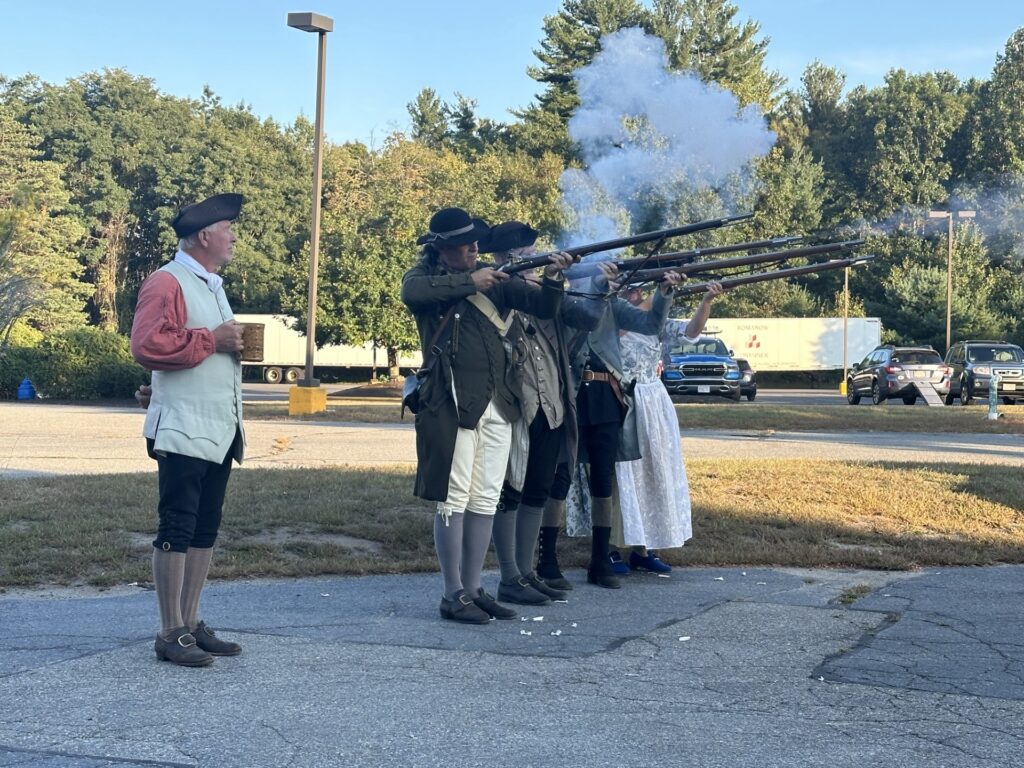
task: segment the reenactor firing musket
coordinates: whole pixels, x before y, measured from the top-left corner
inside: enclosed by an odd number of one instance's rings
[[[696,262],[680,265],[638,270],[630,274],[626,274],[621,282],[628,284],[655,281],[660,281],[667,272],[673,271],[683,275],[691,275],[705,273],[744,266],[784,261],[792,259],[820,255],[850,249],[864,244],[865,240],[850,240],[838,242],[719,260]]]
[[[614,250],[642,243],[663,241],[669,238],[726,226],[753,218],[753,212],[734,216],[708,220],[673,228],[648,232],[616,239],[562,249],[563,252],[578,258],[593,253]],[[528,271],[550,264],[552,253],[544,253],[502,266],[499,270],[511,274]]]

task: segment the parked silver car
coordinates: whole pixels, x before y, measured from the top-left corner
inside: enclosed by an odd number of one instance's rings
[[[931,347],[902,347],[890,345],[882,345],[873,350],[863,361],[854,364],[847,375],[847,400],[852,405],[858,404],[862,397],[869,396],[874,404],[880,404],[889,398],[900,397],[906,405],[912,405],[920,395],[914,383],[928,382],[937,387],[943,379],[945,369],[940,354]]]

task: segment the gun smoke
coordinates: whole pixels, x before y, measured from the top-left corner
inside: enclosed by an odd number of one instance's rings
[[[570,136],[580,147],[584,168],[565,170],[559,182],[568,225],[563,247],[615,238],[631,232],[677,225],[685,213],[692,218],[709,218],[735,212],[734,203],[754,190],[753,161],[767,154],[776,140],[758,106],[741,107],[733,94],[715,84],[702,82],[694,73],[670,72],[663,41],[633,27],[602,37],[600,54],[575,74],[581,103],[568,124]]]

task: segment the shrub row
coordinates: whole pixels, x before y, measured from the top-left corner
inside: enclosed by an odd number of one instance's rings
[[[39,345],[30,347],[13,346],[0,354],[0,398],[12,399],[16,397],[17,389],[24,378],[29,378],[40,396],[57,399],[85,400],[111,398],[131,398],[136,388],[149,380],[149,374],[132,359],[128,339],[115,333],[91,327],[86,327],[48,335]]]

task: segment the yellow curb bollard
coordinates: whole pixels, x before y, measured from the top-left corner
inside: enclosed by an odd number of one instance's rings
[[[326,411],[327,393],[323,387],[310,387],[294,386],[289,389],[289,415],[299,415],[317,413]]]

